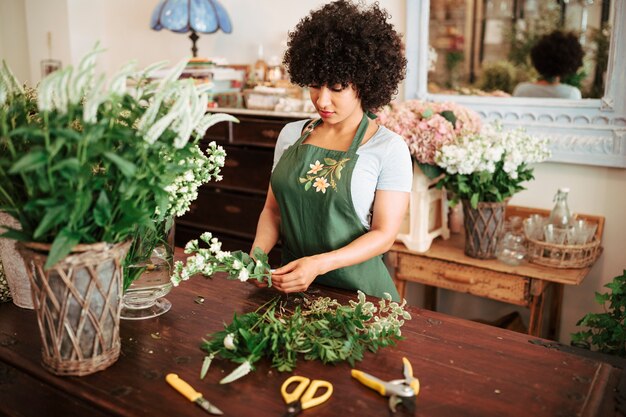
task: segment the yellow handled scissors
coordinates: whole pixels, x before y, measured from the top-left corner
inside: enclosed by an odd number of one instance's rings
[[[285,402],[287,403],[287,411],[283,417],[293,417],[297,415],[303,410],[319,405],[328,400],[331,396],[333,392],[333,386],[330,382],[323,380],[310,380],[309,378],[294,375],[285,380],[281,387],[281,393]],[[291,383],[297,383],[297,386],[291,391],[286,391]],[[324,388],[327,390],[321,395],[315,396],[319,388]]]

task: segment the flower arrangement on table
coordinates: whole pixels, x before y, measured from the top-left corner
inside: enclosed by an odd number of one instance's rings
[[[530,164],[543,161],[550,156],[547,140],[527,134],[523,129],[505,130],[497,124],[484,127],[480,133],[463,136],[454,143],[445,145],[438,150],[435,159],[438,165],[445,169],[446,173],[438,182],[436,186],[452,192],[452,204],[463,200],[465,239],[465,255],[483,259],[495,258],[498,239],[503,227],[506,200],[524,188],[521,183],[533,179],[533,169]]]
[[[0,148],[3,156],[0,160],[0,207],[20,221],[22,231],[11,230],[4,236],[19,240],[52,244],[46,267],[50,267],[69,253],[77,243],[121,242],[133,236],[139,227],[156,232],[157,219],[173,212],[179,212],[193,194],[192,189],[174,191],[178,180],[193,170],[199,157],[197,143],[211,125],[224,120],[236,120],[232,116],[205,114],[209,96],[190,80],[178,79],[187,61],[182,61],[164,78],[157,83],[150,81],[151,74],[164,64],[155,64],[142,71],[136,69],[133,63],[126,65],[106,83],[105,76],[96,74],[96,58],[103,51],[96,47],[75,67],[69,66],[44,78],[36,90],[22,87],[5,64],[0,72]],[[213,146],[208,157],[223,161],[223,150]],[[215,170],[219,163],[207,168],[210,176],[216,177]],[[172,193],[188,196],[177,202],[171,197]],[[206,179],[206,172],[198,178],[200,182]],[[126,89],[129,82],[135,86],[132,90]]]
[[[407,144],[414,160],[424,173],[431,179],[438,177],[443,172],[437,165],[435,158],[436,152],[443,146],[455,142],[459,137],[479,132],[481,128],[481,121],[479,115],[470,109],[453,103],[427,102],[419,100],[409,100],[401,102],[393,103],[381,110],[378,114],[378,122],[403,137]]]
[[[453,143],[446,144],[436,151],[435,162],[445,170],[445,175],[437,184],[438,189],[444,187],[453,193],[452,202],[456,203],[460,200],[468,200],[473,208],[477,207],[478,202],[502,202],[523,189],[522,183],[534,178],[531,164],[541,162],[551,157],[547,139],[531,135],[521,128],[505,131],[499,123],[484,126],[481,132],[462,136]]]

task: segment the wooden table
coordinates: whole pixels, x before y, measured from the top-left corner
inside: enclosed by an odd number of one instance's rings
[[[40,364],[41,345],[34,312],[6,303],[0,305],[0,415],[48,417],[98,416],[208,416],[205,412],[169,387],[163,379],[168,372],[177,373],[229,416],[280,416],[285,409],[278,388],[290,374],[270,369],[268,361],[261,361],[257,370],[240,380],[228,385],[219,385],[218,381],[236,365],[223,361],[214,361],[205,380],[198,379],[204,354],[199,348],[202,336],[220,329],[232,319],[233,312],[249,312],[276,294],[272,291],[216,277],[212,281],[197,277],[173,290],[167,297],[174,304],[170,312],[158,318],[141,321],[121,321],[122,353],[118,361],[108,369],[86,377],[57,377],[45,371]],[[375,354],[369,353],[356,367],[385,379],[401,378],[401,357],[408,356],[421,383],[416,415],[425,416],[614,416],[615,391],[624,369],[599,360],[586,358],[559,350],[559,345],[513,332],[411,307],[412,320],[406,322],[402,333],[406,339],[393,348],[386,348]],[[301,359],[294,373],[329,380],[334,384],[335,393],[327,403],[303,412],[302,416],[388,416],[387,400],[350,378],[349,365],[326,366],[318,362],[308,362]],[[318,294],[333,297],[344,303],[353,295],[317,286]],[[199,294],[206,300],[200,304],[194,302]]]
[[[551,292],[549,320],[547,335],[549,339],[555,340],[559,329],[563,291],[563,285],[579,285],[589,273],[591,267],[575,269],[563,269],[547,267],[527,262],[518,266],[509,266],[497,260],[483,260],[469,257],[464,254],[464,236],[460,234],[452,234],[449,240],[435,239],[427,252],[420,253],[409,250],[404,244],[396,242],[388,253],[388,262],[394,270],[394,280],[400,296],[404,297],[407,282],[416,282],[426,286],[424,307],[430,310],[436,310],[437,304],[436,289],[440,288],[474,295],[529,308],[530,318],[528,334],[536,336],[543,336],[542,327],[546,299]],[[535,213],[547,216],[550,211],[539,209],[515,206],[507,206],[507,216],[516,215],[524,218],[531,214]],[[578,216],[598,223],[596,237],[601,240],[604,224],[604,217],[582,214]]]

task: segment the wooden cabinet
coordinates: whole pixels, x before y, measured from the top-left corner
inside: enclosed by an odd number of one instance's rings
[[[222,171],[223,181],[211,182],[200,188],[198,198],[192,205],[189,212],[176,221],[176,245],[183,246],[188,240],[197,238],[205,231],[211,232],[222,241],[224,250],[250,250],[255,235],[257,222],[264,205],[273,163],[274,148],[279,134],[284,125],[289,122],[306,118],[307,114],[275,114],[268,112],[256,114],[251,111],[223,111],[232,114],[239,119],[239,123],[223,122],[210,128],[201,144],[204,149],[210,141],[215,141],[225,149],[227,154],[225,165]],[[270,261],[273,266],[280,264],[280,244],[270,254]]]

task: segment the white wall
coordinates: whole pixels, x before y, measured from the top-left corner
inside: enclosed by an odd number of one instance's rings
[[[8,59],[20,79],[37,82],[40,77],[40,60],[48,57],[46,32],[53,32],[52,58],[61,59],[64,65],[77,62],[98,38],[109,51],[101,57],[101,68],[111,73],[129,60],[136,59],[141,67],[165,59],[174,62],[189,54],[191,42],[186,36],[165,30],[158,32],[149,29],[150,15],[158,0],[0,0],[0,57]],[[570,208],[576,212],[606,216],[604,252],[585,281],[578,287],[565,287],[560,341],[569,342],[569,333],[575,331],[575,322],[587,312],[602,310],[594,301],[593,291],[603,291],[603,286],[626,267],[626,222],[622,219],[626,211],[626,170],[565,164],[545,163],[537,166],[535,173],[536,179],[527,185],[528,190],[518,194],[512,200],[512,204],[551,209],[553,192],[560,186],[570,186]],[[287,32],[310,10],[326,2],[318,0],[221,0],[233,22],[233,33],[229,35],[220,32],[210,35],[201,35],[198,45],[201,56],[224,56],[233,64],[253,63],[257,58],[257,45],[264,44],[265,59],[282,54]],[[511,310],[510,306],[465,295],[442,293],[440,297],[441,311],[469,318],[490,318]],[[393,22],[399,32],[405,33],[405,0],[381,0],[380,4],[391,13]],[[420,301],[416,286],[409,285],[409,301],[416,304]]]
[[[17,78],[21,80],[26,80],[30,78],[30,65],[27,32],[25,23],[26,19],[25,0],[0,0],[0,60],[6,60],[10,65]]]

